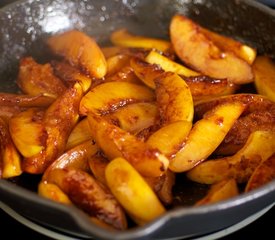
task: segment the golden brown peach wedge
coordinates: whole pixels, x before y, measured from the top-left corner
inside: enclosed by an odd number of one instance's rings
[[[88,140],[65,152],[56,159],[46,170],[43,175],[43,181],[47,181],[49,177],[51,171],[55,169],[59,169],[70,168],[79,169],[84,171],[88,171],[89,170],[88,161],[89,158],[97,153],[99,150],[98,146],[96,145],[94,141],[90,140]]]
[[[170,49],[171,47],[171,43],[167,41],[159,39],[146,37],[132,34],[130,33],[125,29],[121,29],[116,31],[111,34],[111,41],[114,45],[119,46],[126,47],[139,48],[143,48],[156,49],[160,51],[164,52]]]
[[[253,71],[255,76],[255,80],[254,82],[258,93],[268,97],[271,100],[275,102],[275,63],[267,56],[258,56],[252,66]]]
[[[142,225],[149,222],[165,213],[165,209],[154,192],[144,179],[128,161],[122,158],[116,158],[109,163],[106,168],[105,174],[107,183],[111,191],[131,217],[137,224]]]
[[[52,183],[48,183],[45,181],[41,181],[38,186],[38,194],[43,197],[63,204],[71,205],[72,203],[69,198],[57,185]]]
[[[24,158],[23,163],[23,168],[26,172],[35,174],[39,174],[43,173],[46,169],[58,156],[64,152],[69,135],[73,128],[77,122],[79,117],[79,107],[80,101],[83,95],[83,91],[81,86],[77,81],[73,86],[67,89],[62,95],[58,97],[55,101],[46,111],[43,119],[43,123],[45,127],[47,136],[46,143],[42,151],[30,157]]]
[[[18,114],[10,119],[9,124],[9,130],[14,143],[17,148],[21,154],[25,157],[30,157],[38,153],[43,150],[46,143],[47,135],[45,127],[43,124],[44,111],[35,108],[31,108]]]
[[[54,101],[55,101],[56,97],[52,95],[50,96],[47,94],[29,95],[21,94],[5,93],[1,93],[0,91],[0,103],[1,107],[6,106],[14,107],[14,108],[18,107],[22,108],[31,107],[41,107],[41,108],[50,106]]]
[[[101,117],[89,112],[88,118],[91,130],[95,133],[95,140],[98,145],[109,159],[111,160],[117,157],[123,157],[133,165],[141,175],[146,176],[156,177],[160,176],[166,172],[169,163],[168,160],[158,149],[150,147],[149,145],[138,139],[135,136],[108,122]]]
[[[156,131],[150,136],[146,142],[151,147],[159,149],[168,159],[170,158],[180,150],[188,135],[192,127],[192,123],[189,121],[178,121],[169,124],[163,127]]]
[[[0,119],[0,178],[10,178],[18,176],[23,172],[21,166],[21,157],[14,144],[12,140],[9,132],[8,125],[1,117]]]
[[[243,103],[237,102],[232,102],[219,105],[215,108],[205,114],[203,119],[196,122],[187,137],[184,145],[175,155],[170,161],[169,167],[171,171],[178,172],[183,172],[189,170],[197,165],[209,157],[214,151],[222,141],[236,120],[240,116],[243,111],[245,107]]]
[[[86,141],[91,140],[92,140],[93,136],[89,126],[88,120],[87,118],[83,118],[82,120],[77,123],[71,132],[67,142],[66,147],[67,150],[77,146],[78,145]]]
[[[157,103],[160,115],[160,121],[162,125],[165,125],[173,122],[180,121],[188,121],[192,122],[194,113],[193,100],[190,89],[184,80],[180,76],[175,73],[170,72],[166,72],[155,79],[156,89],[156,93]]]
[[[19,72],[18,76],[17,83],[23,93],[31,95],[45,94],[45,95],[54,97],[56,98],[64,92],[66,88],[64,84],[61,79],[60,79],[54,75],[53,70],[50,64],[39,64],[31,57],[27,57],[20,60]]]
[[[245,188],[245,192],[248,192],[252,190],[262,186],[265,184],[270,182],[275,179],[275,152],[273,155],[264,161],[263,160],[255,170],[249,179],[247,183]]]
[[[254,171],[259,164],[263,161],[270,157],[274,153],[275,145],[275,133],[270,131],[254,131],[249,137],[244,147],[232,156],[227,157],[219,159],[208,160],[198,165],[187,173],[187,177],[193,181],[201,183],[210,184],[216,183],[222,180],[229,178],[234,178],[239,183],[243,183],[247,182]]]
[[[133,68],[134,72],[136,75],[144,84],[153,89],[155,89],[155,84],[154,80],[161,74],[164,73],[164,70],[159,67],[161,66],[154,64],[150,64],[146,62],[139,58],[131,58],[130,63],[131,67]]]
[[[72,30],[59,34],[57,34],[51,37],[47,40],[47,44],[54,53],[63,57],[71,64],[80,68],[84,72],[90,75],[91,77],[100,78],[104,77],[107,71],[107,66],[105,58],[101,50],[98,45],[94,39],[83,32],[76,30]]]
[[[234,94],[234,93],[238,88],[239,87],[235,84],[230,83],[227,79],[219,79],[211,78],[207,76],[194,76],[192,77],[183,77],[183,78],[189,87],[193,97],[194,102],[195,106],[197,102],[202,101],[205,99],[208,100],[214,97],[227,95]]]
[[[96,179],[101,183],[106,186],[107,186],[106,178],[105,174],[105,170],[107,166],[110,161],[105,157],[101,154],[94,154],[93,156],[89,157],[88,162],[90,170],[92,174],[95,178]]]
[[[65,168],[66,169],[55,169],[49,172],[47,182],[52,183],[56,185],[69,197],[70,201],[81,209],[85,211],[89,216],[98,218],[100,220],[118,229],[127,229],[127,224],[126,217],[124,211],[116,199],[111,193],[108,188],[105,187],[100,183],[91,175],[84,171],[76,169],[70,168],[69,169]]]
[[[118,71],[112,75],[108,76],[105,77],[104,82],[125,82],[134,83],[140,85],[142,85],[141,81],[139,79],[134,72],[133,68],[131,66],[127,65],[123,67]]]
[[[208,38],[216,45],[221,49],[225,51],[229,51],[233,53],[240,58],[244,60],[249,64],[251,65],[254,61],[257,55],[257,50],[241,42],[237,41],[232,38],[221,35],[210,30],[202,27],[200,29],[205,35]]]
[[[54,74],[58,76],[61,79],[68,85],[71,85],[75,83],[76,81],[80,83],[83,89],[83,92],[87,92],[91,86],[92,80],[90,77],[81,72],[78,68],[74,67],[67,63],[62,61],[63,62],[56,61],[52,61],[51,65],[53,66],[54,70]]]
[[[110,57],[106,59],[107,65],[107,72],[106,77],[114,74],[119,71],[119,70],[125,66],[129,65],[130,61],[130,56],[129,56],[125,54],[117,54],[117,55]]]
[[[159,53],[155,51],[152,51],[146,56],[145,61],[151,64],[156,64],[160,66],[164,71],[168,71],[176,73],[180,75],[188,77],[192,76],[196,76],[201,75],[201,74],[186,67],[181,64],[175,62],[166,57]]]
[[[231,178],[233,179],[226,179],[216,183],[211,186],[209,191],[206,196],[194,204],[197,206],[202,205],[209,204],[221,201],[238,195],[239,193],[238,187],[235,179]]]
[[[125,82],[109,82],[98,85],[90,90],[82,99],[80,105],[80,113],[83,115],[87,115],[87,113],[92,111],[99,114],[104,114],[112,112],[118,108],[127,104],[127,103],[142,102],[149,102],[154,100],[155,96],[153,92],[147,87],[131,83]]]
[[[142,103],[136,103],[130,104],[120,108],[114,112],[110,114],[106,115],[106,119],[111,122],[115,124],[124,130],[129,132],[133,134],[136,134],[146,128],[153,126],[156,121],[157,117],[158,111],[157,107],[155,103],[144,103],[140,102]]]
[[[175,15],[172,19],[170,25],[170,33],[171,41],[176,53],[182,61],[197,71],[214,78],[225,78],[236,84],[245,84],[253,81],[253,75],[251,67],[247,62],[230,51],[220,49],[205,33],[198,24],[184,16],[180,15]]]

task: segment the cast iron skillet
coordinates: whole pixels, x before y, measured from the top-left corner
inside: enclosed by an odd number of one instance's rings
[[[253,1],[243,0],[143,0],[88,0],[84,1],[62,0],[25,0],[12,4],[0,10],[0,91],[7,92],[13,92],[17,90],[14,80],[17,74],[19,57],[30,55],[42,62],[48,59],[47,49],[44,44],[44,39],[57,32],[75,28],[82,30],[95,37],[102,46],[108,44],[109,34],[115,29],[126,26],[132,33],[164,38],[168,38],[168,27],[171,16],[176,13],[183,13],[208,28],[244,41],[257,49],[259,54],[265,53],[274,56],[275,50],[275,13],[266,7]],[[53,229],[79,237],[102,239],[151,239],[184,238],[206,234],[220,230],[237,223],[251,215],[274,203],[275,195],[275,181],[268,184],[258,189],[223,202],[206,206],[196,207],[177,207],[158,219],[144,226],[131,229],[121,232],[105,230],[91,223],[85,214],[74,208],[64,206],[40,197],[30,190],[16,185],[6,180],[0,180],[0,200],[20,214],[36,222]]]

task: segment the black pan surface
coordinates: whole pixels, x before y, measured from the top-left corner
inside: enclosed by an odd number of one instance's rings
[[[14,80],[17,74],[19,59],[23,56],[32,55],[41,62],[47,61],[49,54],[44,43],[45,38],[55,33],[75,28],[82,30],[91,35],[103,46],[109,44],[108,37],[112,31],[124,26],[134,33],[155,37],[168,38],[168,26],[171,16],[177,13],[181,13],[193,19],[205,27],[246,42],[256,48],[259,54],[268,54],[275,57],[275,11],[253,1],[243,0],[138,0],[87,0],[83,1],[61,0],[23,0],[10,5],[0,10],[0,92],[13,92],[17,90]],[[0,200],[20,214],[36,222],[53,229],[80,237],[102,239],[148,239],[187,238],[191,236],[198,236],[223,229],[236,223],[259,211],[275,202],[275,181],[268,184],[258,189],[220,203],[198,207],[178,207],[170,211],[162,217],[142,227],[133,228],[123,232],[105,230],[91,223],[86,215],[77,209],[64,206],[40,197],[29,188],[18,186],[13,182],[5,180],[0,180]],[[37,181],[33,178],[28,181]]]

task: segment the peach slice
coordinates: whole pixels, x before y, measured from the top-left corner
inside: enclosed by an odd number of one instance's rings
[[[150,64],[146,62],[139,58],[133,58],[130,60],[130,64],[133,69],[135,74],[144,84],[153,89],[155,89],[156,88],[154,80],[160,75],[165,72],[157,65],[155,64]]]
[[[107,183],[111,191],[120,203],[137,224],[142,225],[151,221],[156,218],[165,213],[165,209],[153,191],[143,178],[130,163],[126,160],[122,158],[116,158],[107,165],[105,173]]]
[[[129,65],[130,61],[130,57],[128,55],[124,54],[117,54],[117,55],[110,57],[106,59],[107,65],[107,72],[106,77],[114,74],[124,67],[125,66]]]
[[[9,132],[8,125],[5,121],[0,118],[0,178],[10,178],[18,176],[22,174],[21,161],[21,157],[14,144],[12,140]]]
[[[150,147],[150,146],[142,141],[137,139],[135,136],[108,122],[101,117],[89,112],[88,118],[91,130],[95,133],[95,139],[98,145],[109,159],[111,160],[117,157],[123,157],[133,165],[141,175],[146,176],[156,177],[160,176],[166,172],[169,163],[168,160],[160,151],[155,148]]]
[[[133,134],[136,134],[144,129],[149,128],[147,127],[153,126],[156,121],[158,113],[158,111],[157,107],[155,103],[133,103],[120,108],[116,111],[110,114],[106,115],[106,119],[111,122],[114,123],[124,130],[129,132]]]
[[[65,62],[52,61],[52,63],[51,63],[54,69],[54,73],[60,78],[68,84],[66,85],[71,85],[75,83],[76,81],[80,83],[83,89],[83,92],[87,92],[91,86],[92,80],[90,77],[81,72],[78,68],[74,67],[69,64]]]
[[[268,97],[268,98],[274,102],[275,102],[275,63],[267,56],[258,56],[255,61],[252,67],[255,77],[255,85],[258,93]]]
[[[238,187],[235,179],[231,178],[233,179],[226,179],[216,183],[212,185],[209,191],[206,196],[194,204],[197,206],[214,203],[233,197],[238,195],[239,193]]]
[[[24,158],[23,164],[23,168],[26,172],[35,174],[39,174],[43,173],[52,162],[64,152],[69,135],[73,128],[77,122],[79,117],[79,107],[80,101],[83,95],[83,91],[81,86],[77,81],[72,87],[67,89],[62,95],[58,97],[55,101],[46,111],[43,119],[43,123],[45,127],[47,135],[46,143],[43,150],[36,154],[30,157]]]
[[[275,179],[275,152],[273,155],[264,161],[262,161],[252,174],[247,183],[245,188],[245,192],[247,192],[262,186],[267,183]]]
[[[30,107],[41,107],[41,108],[50,106],[54,101],[55,101],[56,97],[52,95],[50,96],[47,94],[29,95],[21,94],[5,93],[1,93],[0,91],[0,103],[1,107],[6,106],[15,107],[13,108],[19,107],[23,108]]]
[[[251,65],[254,61],[257,55],[257,50],[241,42],[237,41],[232,38],[224,36],[209,30],[210,29],[203,28],[201,27],[200,29],[205,35],[207,37],[212,41],[221,49],[226,51],[230,51],[240,58],[241,58]]]
[[[175,62],[166,57],[155,51],[151,51],[145,58],[145,61],[151,64],[156,64],[160,66],[164,71],[168,71],[176,73],[180,75],[188,77],[192,76],[196,76],[201,75],[201,74],[190,69],[186,67],[181,64]]]
[[[91,140],[87,140],[89,141],[84,142],[69,150],[65,152],[56,159],[46,170],[43,175],[43,181],[45,181],[49,180],[49,176],[53,170],[57,169],[61,169],[70,168],[79,169],[84,171],[88,171],[89,170],[88,161],[89,158],[97,153],[99,150],[98,146]]]
[[[67,142],[66,147],[67,150],[72,148],[84,142],[92,139],[93,137],[92,133],[91,133],[89,125],[88,120],[87,118],[83,118],[82,120],[78,122],[71,132]]]
[[[157,103],[160,114],[160,121],[162,125],[163,125],[178,121],[188,121],[192,122],[194,113],[193,100],[190,89],[186,83],[181,77],[174,73],[170,72],[166,72],[158,77],[155,81],[156,87],[156,93]]]
[[[164,52],[170,49],[171,47],[171,43],[167,41],[159,39],[136,35],[130,33],[125,29],[121,29],[116,31],[111,34],[111,41],[114,45],[119,46],[126,47],[139,48],[143,48],[156,49],[160,51]]]
[[[15,145],[21,154],[25,157],[30,157],[38,153],[44,149],[46,143],[47,135],[45,127],[43,124],[43,120],[44,112],[38,109],[31,108],[18,114],[10,119],[9,124],[9,128],[11,136]]]
[[[81,170],[69,168],[70,169],[55,169],[51,171],[48,176],[48,182],[56,185],[68,196],[72,203],[92,217],[95,217],[107,224],[109,224],[117,229],[127,229],[127,223],[124,211],[116,199],[111,193],[108,188],[105,187],[100,183],[91,175]]]
[[[219,105],[215,108],[205,114],[203,119],[196,122],[193,127],[186,139],[185,143],[181,149],[175,154],[175,157],[170,160],[169,169],[175,172],[182,172],[187,171],[194,167],[209,157],[214,151],[222,141],[236,120],[240,116],[243,111],[245,107],[243,103],[237,102],[232,102]]]
[[[52,36],[47,40],[47,44],[54,53],[63,57],[71,64],[79,68],[83,71],[91,76],[91,77],[100,78],[104,77],[107,71],[107,66],[105,58],[100,48],[94,39],[83,32],[76,30],[71,30],[66,32]]]
[[[189,121],[178,121],[169,124],[161,128],[155,132],[150,136],[146,142],[151,147],[159,149],[166,157],[170,158],[180,150],[186,139],[192,127],[192,123]]]
[[[179,15],[175,15],[172,19],[170,25],[170,34],[172,43],[176,53],[182,61],[197,71],[214,78],[224,79],[225,78],[236,84],[245,84],[253,81],[253,75],[251,67],[246,61],[238,57],[232,52],[228,50],[225,51],[221,49],[212,41],[207,36],[204,31],[202,31],[200,26],[186,17]]]
[[[53,70],[50,64],[46,64],[42,65],[37,63],[32,57],[27,57],[20,60],[19,72],[17,80],[17,83],[23,93],[36,96],[34,95],[44,94],[48,96],[57,97],[64,92],[66,88],[63,82],[59,78],[54,75]]]
[[[55,184],[51,183],[47,183],[46,181],[43,181],[39,183],[38,188],[38,194],[43,197],[57,202],[69,205],[73,204],[72,203],[67,195]]]
[[[234,178],[239,183],[243,183],[247,182],[254,171],[259,164],[263,161],[270,157],[274,153],[275,145],[275,136],[274,132],[266,131],[254,131],[249,137],[244,147],[235,154],[231,156],[219,159],[208,160],[200,164],[188,172],[187,173],[187,177],[193,181],[208,184],[212,184],[218,182],[227,178]]]
[[[90,90],[82,99],[80,105],[80,113],[83,115],[87,115],[87,113],[92,111],[99,114],[105,114],[113,111],[120,107],[124,106],[128,103],[143,102],[149,102],[154,100],[155,96],[153,92],[147,87],[131,83],[125,82],[108,82],[99,85]]]

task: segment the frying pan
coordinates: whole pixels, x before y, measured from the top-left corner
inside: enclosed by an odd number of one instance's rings
[[[79,29],[93,36],[102,45],[109,45],[109,36],[112,31],[121,27],[125,27],[135,34],[140,34],[154,37],[169,38],[168,29],[170,18],[176,13],[184,14],[205,27],[245,42],[257,49],[259,54],[268,54],[274,57],[275,51],[275,15],[274,11],[254,1],[242,0],[130,0],[85,0],[81,1],[63,0],[23,0],[7,6],[0,11],[0,92],[14,92],[18,90],[14,80],[18,72],[18,62],[21,57],[29,55],[42,62],[50,58],[44,40],[50,35],[73,28]],[[274,203],[275,197],[275,181],[252,191],[222,202],[205,206],[195,207],[178,207],[169,211],[163,216],[142,227],[136,227],[122,232],[103,229],[91,223],[87,216],[76,208],[64,206],[40,197],[31,189],[26,187],[27,177],[22,180],[24,187],[7,180],[0,180],[0,201],[21,215],[35,222],[52,229],[77,237],[103,239],[150,239],[185,238],[199,236],[224,229],[243,220]]]

